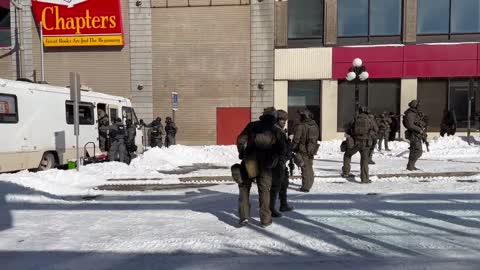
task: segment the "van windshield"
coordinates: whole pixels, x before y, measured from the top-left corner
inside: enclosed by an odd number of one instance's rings
[[[139,123],[136,115],[133,108],[129,107],[122,107],[122,115],[125,120],[129,120],[128,119],[132,120],[132,124],[133,123],[136,125],[140,124]]]

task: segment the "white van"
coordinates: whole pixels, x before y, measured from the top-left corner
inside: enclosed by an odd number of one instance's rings
[[[0,172],[37,168],[45,170],[67,163],[69,159],[76,159],[76,139],[74,135],[73,114],[73,103],[70,99],[70,89],[65,87],[58,87],[50,85],[0,79]],[[92,156],[94,151],[97,155],[102,153],[99,147],[98,113],[102,111],[107,113],[111,124],[115,118],[132,119],[133,123],[138,124],[137,118],[131,104],[130,100],[122,97],[114,96],[82,89],[81,94],[81,101],[79,106],[80,128],[79,143],[80,155],[84,157],[84,146],[86,145],[87,155]],[[143,152],[144,147],[142,143],[143,135],[142,130],[137,130],[136,138],[137,152]]]

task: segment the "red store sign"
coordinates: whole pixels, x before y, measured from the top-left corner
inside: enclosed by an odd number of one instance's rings
[[[124,45],[122,12],[121,11],[120,0],[32,0],[32,4],[35,20],[39,26],[41,22],[43,33],[43,42],[45,47],[66,47],[89,46],[120,46]]]

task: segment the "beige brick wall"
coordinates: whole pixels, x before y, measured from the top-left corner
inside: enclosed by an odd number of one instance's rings
[[[404,15],[403,38],[403,42],[408,43],[415,43],[416,41],[417,25],[417,0],[404,0]]]
[[[127,97],[131,98],[129,41],[128,4],[128,0],[122,0],[122,7],[123,23],[125,43],[125,47],[117,47],[95,48],[91,47],[81,48],[45,48],[45,68],[46,72],[45,77],[49,84],[63,86],[69,84],[69,72],[79,72],[82,84],[92,87],[95,91]],[[33,66],[37,73],[37,79],[40,79],[41,74],[40,53],[40,41],[36,25],[32,24],[33,32],[32,46],[33,54]]]
[[[16,79],[12,76],[14,75],[12,71],[12,55],[10,55],[10,49],[0,49],[0,78],[9,79]]]
[[[325,46],[331,46],[336,45],[337,41],[337,0],[325,0],[324,5],[324,42]]]
[[[158,8],[152,9],[153,77],[153,105],[154,117],[159,116],[163,119],[171,114],[171,91],[177,91],[179,95],[179,109],[176,113],[176,120],[179,130],[176,141],[181,144],[216,144],[216,107],[250,107],[250,6],[216,6],[212,7],[165,8]]]

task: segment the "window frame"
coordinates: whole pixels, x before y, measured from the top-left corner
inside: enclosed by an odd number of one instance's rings
[[[325,0],[318,0],[321,1],[322,6],[321,10],[322,16],[322,35],[319,37],[307,37],[291,38],[289,35],[289,30],[288,32],[290,19],[289,16],[289,11],[290,7],[288,5],[287,8],[287,47],[292,48],[297,48],[315,46],[324,46],[325,30]]]
[[[402,39],[404,31],[404,10],[405,0],[400,0],[401,3],[400,8],[400,33],[392,35],[371,35],[371,8],[372,10],[371,0],[368,0],[368,7],[367,14],[368,20],[367,35],[357,35],[353,36],[349,35],[339,35],[337,26],[337,38],[339,44],[346,45],[362,43],[379,43],[402,42]],[[340,17],[339,14],[339,8],[337,8],[337,25]]]
[[[12,24],[11,26],[12,10],[10,5],[9,9],[6,9],[9,11],[7,16],[10,18],[9,26],[7,27],[1,27],[0,25],[0,30],[8,30],[10,34],[9,35],[10,39],[9,40],[5,39],[6,40],[0,40],[0,49],[11,48],[13,44],[12,43]],[[2,41],[5,41],[6,43],[5,45],[1,45],[3,44]]]
[[[84,125],[86,126],[91,125],[95,125],[95,107],[93,103],[89,102],[79,102],[79,110],[81,106],[87,106],[91,109],[92,121],[88,123],[82,123],[79,118],[79,125]],[[67,106],[71,105],[73,108],[74,104],[74,101],[68,100],[66,100],[65,103],[65,110],[66,121],[67,125],[74,125],[74,118],[72,122],[73,123],[69,123],[69,119],[67,111]]]
[[[463,41],[478,41],[480,38],[480,28],[478,32],[452,32],[452,0],[448,0],[449,2],[448,17],[448,33],[418,33],[418,27],[416,30],[417,42],[439,42],[447,40],[448,41],[458,42]],[[417,5],[417,22],[419,17],[419,10]],[[422,0],[417,0],[420,1]]]
[[[19,122],[19,114],[18,99],[16,95],[12,94],[0,93],[0,96],[12,97],[14,98],[16,113],[15,112],[16,116],[15,122],[7,121],[2,121],[0,118],[0,124],[18,124]]]
[[[139,122],[133,107],[126,106],[122,106],[122,118],[123,120],[127,120],[129,118],[123,115],[126,114],[124,115],[128,115],[127,109],[128,110],[130,110],[132,118],[132,120],[131,118],[133,124],[138,125],[139,123]]]

